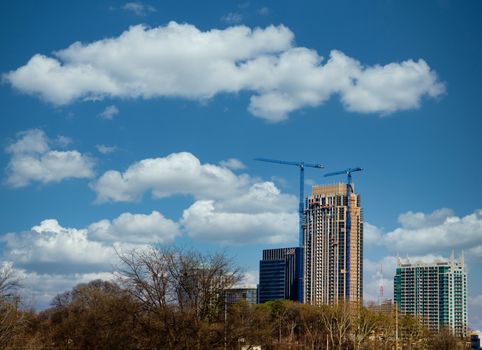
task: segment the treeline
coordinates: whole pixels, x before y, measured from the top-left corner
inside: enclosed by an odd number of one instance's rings
[[[14,292],[19,287],[12,270],[4,270],[0,278],[0,349],[248,349],[258,346],[268,349],[395,349],[395,314],[353,305],[343,304],[327,306],[314,306],[285,301],[276,301],[258,305],[249,305],[245,302],[226,305],[223,291],[238,283],[241,276],[240,272],[224,254],[206,255],[191,251],[151,249],[147,251],[133,251],[119,255],[122,263],[116,268],[117,282],[98,280],[76,286],[70,291],[57,295],[48,309],[40,312],[21,310],[19,301]],[[398,349],[463,349],[463,341],[455,338],[445,331],[439,334],[431,334],[414,317],[404,316],[398,318]]]

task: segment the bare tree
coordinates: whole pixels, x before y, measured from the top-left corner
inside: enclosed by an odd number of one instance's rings
[[[353,314],[353,332],[355,349],[362,349],[364,345],[367,341],[370,335],[374,334],[377,328],[380,324],[381,319],[378,313],[366,308],[360,305]]]
[[[0,299],[4,299],[13,295],[14,295],[20,286],[20,280],[16,274],[11,264],[4,263],[0,268]]]
[[[0,268],[0,348],[5,348],[7,344],[11,341],[16,332],[17,327],[20,325],[21,321],[20,315],[18,312],[18,308],[19,298],[16,294],[16,292],[19,287],[19,279],[16,275],[13,267],[9,264],[4,263]]]
[[[323,335],[325,329],[323,324],[321,315],[322,309],[318,307],[310,305],[304,304],[299,304],[300,312],[300,326],[302,330],[304,337],[304,343],[307,349],[313,350],[320,347],[318,346],[322,343]]]
[[[321,317],[324,327],[328,333],[329,341],[332,345],[332,348],[342,349],[344,344],[348,339],[349,332],[352,325],[352,319],[350,311],[350,304],[340,302],[339,304],[331,305],[324,305],[322,308]]]
[[[149,327],[155,327],[159,330],[158,335],[166,342],[164,346],[171,348],[201,348],[203,343],[215,335],[219,338],[213,342],[222,342],[223,336],[213,321],[224,319],[224,291],[239,281],[241,277],[240,269],[234,266],[231,260],[221,253],[210,255],[188,250],[151,248],[147,250],[135,250],[119,253],[121,264],[117,269],[117,274],[120,282],[135,299],[142,305],[144,310],[149,314]]]

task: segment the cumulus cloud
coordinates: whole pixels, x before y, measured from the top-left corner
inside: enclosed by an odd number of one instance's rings
[[[3,258],[14,263],[21,268],[40,273],[83,273],[101,271],[108,271],[117,260],[116,250],[128,249],[135,247],[143,247],[153,243],[171,243],[180,233],[178,224],[166,218],[156,210],[149,215],[125,213],[112,220],[102,220],[91,224],[86,228],[74,228],[64,227],[55,219],[43,220],[39,225],[33,226],[30,230],[18,233],[6,233],[0,240],[4,244]]]
[[[201,199],[213,199],[233,196],[243,190],[251,181],[248,175],[237,175],[227,168],[210,164],[202,164],[193,154],[186,152],[170,154],[166,157],[145,159],[135,163],[122,173],[115,170],[110,170],[106,172],[96,181],[92,184],[92,188],[97,192],[97,198],[98,202],[113,201],[134,201],[139,199],[146,191],[150,191],[157,198],[166,197],[178,194],[188,194]]]
[[[260,242],[277,243],[294,241],[296,237],[298,217],[296,211],[297,201],[295,196],[283,193],[271,182],[264,182],[245,174],[237,175],[225,166],[203,163],[191,153],[185,152],[171,154],[166,157],[142,160],[133,164],[124,172],[109,170],[90,186],[97,192],[97,201],[134,201],[142,197],[147,192],[158,198],[182,194],[194,197],[195,202],[184,211],[180,223],[184,231],[192,238],[229,243],[247,243]]]
[[[363,230],[364,238],[364,244],[369,246],[373,245],[377,245],[381,244],[381,239],[383,235],[383,230],[367,222],[365,222],[363,228],[364,226],[364,232]]]
[[[87,230],[83,229],[65,228],[60,225],[57,220],[51,219],[43,221],[38,225],[31,228],[31,230],[19,233],[7,233],[1,239],[4,244],[4,255],[7,260],[13,261],[17,265],[40,272],[81,271],[85,272],[90,271],[98,271],[99,268],[106,268],[110,266],[115,259],[115,253],[112,247],[103,244],[99,242],[89,240]]]
[[[243,193],[233,196],[229,196],[215,200],[198,200],[183,212],[180,222],[184,230],[191,238],[233,244],[268,243],[288,243],[296,241],[298,229],[298,215],[296,211],[296,198],[291,195],[284,194],[271,182],[258,182],[245,189]]]
[[[52,57],[36,54],[23,66],[4,75],[4,79],[17,89],[26,93],[36,95],[56,105],[64,105],[80,99],[101,99],[105,97],[135,98],[180,97],[193,100],[207,100],[221,93],[236,93],[247,90],[251,95],[248,110],[254,115],[275,123],[287,118],[290,113],[302,108],[318,106],[337,94],[348,111],[386,115],[397,111],[418,108],[423,97],[437,97],[445,91],[444,84],[439,81],[436,74],[423,59],[394,62],[383,65],[365,66],[355,59],[335,50],[331,52],[327,61],[313,49],[294,46],[294,34],[284,25],[253,29],[239,25],[220,30],[216,29],[201,31],[193,25],[171,22],[165,26],[150,28],[141,25],[133,26],[117,37],[84,44],[77,42],[65,49],[55,52]]]
[[[400,215],[399,220],[402,226],[394,230],[383,235],[382,242],[390,251],[411,254],[425,254],[430,252],[437,253],[444,252],[454,249],[458,250],[467,249],[467,254],[482,257],[482,209],[476,210],[472,213],[462,217],[454,215],[452,211],[448,209],[440,209],[428,214],[410,212]]]
[[[68,178],[91,178],[94,174],[93,168],[95,163],[91,158],[75,150],[67,151],[51,150],[50,145],[56,143],[64,145],[68,145],[71,141],[67,137],[62,137],[53,142],[45,134],[42,130],[36,129],[31,129],[18,134],[18,140],[6,147],[6,152],[10,154],[11,158],[6,170],[7,174],[7,184],[13,187],[21,187],[26,186],[32,182],[39,182],[43,183],[58,182]]]
[[[126,2],[122,7],[122,9],[133,13],[138,16],[145,16],[150,13],[158,11],[151,5],[146,5],[140,2]]]
[[[220,165],[226,168],[228,168],[234,170],[238,170],[246,168],[245,164],[239,160],[234,158],[231,158],[226,160],[220,161]]]
[[[256,182],[248,188],[243,189],[242,193],[235,196],[227,196],[217,203],[217,207],[223,211],[232,212],[255,213],[260,213],[267,212],[278,213],[296,211],[297,205],[296,197],[292,195],[284,194],[271,182]]]
[[[162,214],[157,211],[153,211],[150,215],[138,214],[124,213],[112,221],[106,219],[92,224],[88,228],[89,235],[92,239],[96,239],[102,241],[138,243],[144,244],[149,243],[172,243],[176,237],[180,235],[179,225],[173,221],[165,218]]]
[[[77,273],[58,274],[50,273],[38,273],[19,268],[15,270],[22,282],[22,289],[20,290],[20,294],[24,302],[34,304],[39,310],[44,309],[50,306],[52,301],[57,294],[70,290],[76,285],[80,283],[87,283],[93,280],[101,279],[102,280],[113,280],[114,276],[110,271],[101,272]]]
[[[191,238],[238,244],[249,243],[256,243],[260,242],[269,243],[295,242],[297,235],[298,216],[296,212],[286,213],[263,212],[257,213],[230,212],[224,211],[219,209],[214,201],[204,200],[197,201],[190,207],[184,211],[181,222]]]
[[[448,217],[453,217],[454,215],[453,211],[448,208],[441,208],[443,209],[438,209],[428,214],[420,212],[414,212],[410,211],[402,214],[399,216],[398,221],[402,226],[403,228],[410,229],[420,229],[432,227],[441,225],[445,222]]]
[[[99,115],[102,119],[111,120],[115,117],[114,116],[118,114],[119,113],[119,109],[114,105],[109,105],[111,106],[107,106]]]

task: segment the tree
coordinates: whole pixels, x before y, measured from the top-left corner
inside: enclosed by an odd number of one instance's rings
[[[16,292],[20,286],[20,280],[16,274],[14,270],[12,264],[4,263],[0,268],[0,299],[4,300],[7,298],[12,296],[16,294]]]
[[[320,348],[323,341],[323,336],[325,330],[321,315],[322,310],[320,307],[304,304],[299,305],[300,312],[299,316],[300,320],[300,326],[306,348],[314,350],[315,349]]]
[[[43,312],[39,316],[41,323],[40,329],[42,342],[49,345],[54,344],[59,347],[69,349],[128,349],[136,347],[137,307],[129,295],[115,284],[109,281],[95,280],[85,284],[78,284],[70,291],[61,294],[55,297],[52,303],[53,307]]]
[[[7,344],[11,343],[19,328],[22,320],[21,315],[18,311],[18,306],[20,299],[16,293],[20,285],[18,276],[16,275],[12,265],[4,263],[0,268],[0,348],[3,349],[7,347]]]
[[[380,316],[378,313],[366,308],[362,306],[359,306],[354,314],[353,323],[353,329],[354,341],[355,349],[362,349],[367,342],[369,336],[373,334],[380,325]]]
[[[444,327],[437,334],[433,334],[430,342],[431,344],[431,349],[438,350],[448,350],[463,349],[463,342],[460,342],[452,333],[448,328]]]
[[[348,340],[349,331],[352,324],[351,312],[349,303],[340,302],[340,303],[333,305],[326,305],[322,306],[322,312],[320,313],[323,324],[328,334],[330,347],[329,348],[336,348],[341,350],[343,348],[343,344]]]
[[[428,330],[421,322],[417,317],[410,315],[404,315],[399,318],[399,333],[400,343],[403,349],[409,349],[407,350],[418,349],[424,349],[429,348],[427,344],[430,337]]]
[[[231,287],[241,279],[240,269],[233,265],[231,260],[223,254],[208,254],[204,255],[198,252],[178,249],[166,249],[153,248],[146,250],[132,250],[127,252],[119,253],[121,264],[117,270],[120,283],[140,304],[147,314],[145,326],[153,330],[152,334],[157,336],[150,345],[156,347],[181,348],[204,348],[209,344],[223,344],[224,333],[217,323],[224,323],[224,291]]]

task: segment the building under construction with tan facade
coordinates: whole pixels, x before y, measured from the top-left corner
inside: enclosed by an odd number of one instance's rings
[[[343,301],[362,302],[363,294],[363,227],[362,210],[360,204],[360,196],[353,191],[347,192],[347,184],[340,184],[313,186],[312,195],[306,198],[304,225],[304,302],[317,305],[337,303]],[[348,208],[350,207],[351,227],[347,233],[347,224]],[[347,193],[350,193],[350,206],[348,206]]]

